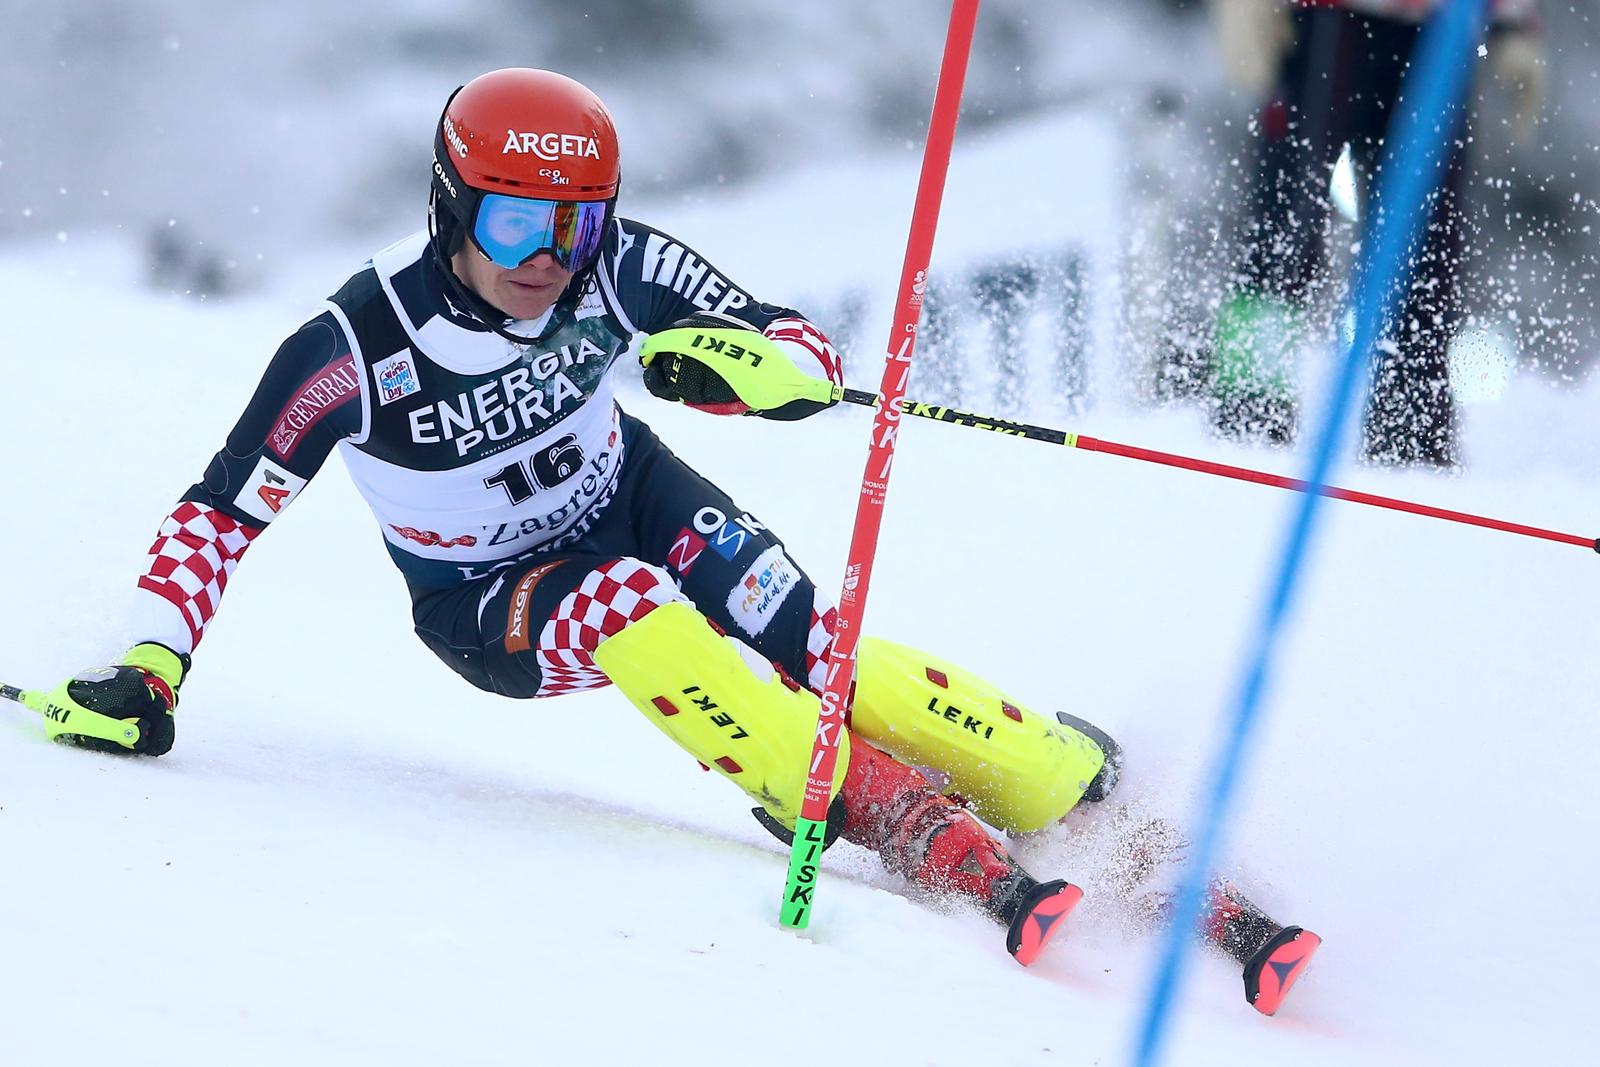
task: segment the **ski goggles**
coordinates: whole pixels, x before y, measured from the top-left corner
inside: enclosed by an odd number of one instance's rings
[[[513,270],[541,252],[549,252],[565,270],[574,271],[587,267],[599,255],[610,201],[562,201],[524,198],[498,194],[485,194],[480,199],[474,217],[472,232],[475,244],[496,266]]]

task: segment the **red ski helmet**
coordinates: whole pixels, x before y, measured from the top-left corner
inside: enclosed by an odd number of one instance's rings
[[[552,248],[570,269],[581,269],[591,264],[602,230],[593,223],[608,222],[620,182],[619,152],[614,122],[601,100],[581,83],[555,72],[526,68],[506,68],[481,75],[457,90],[447,102],[436,131],[430,206],[435,236],[444,238],[442,251],[449,256],[469,234],[487,257],[508,266],[473,232],[486,197],[494,204],[508,197],[532,201],[605,205],[603,221],[596,210],[584,210],[583,238],[574,237],[577,226],[567,226],[566,238],[592,244],[576,262],[567,262],[560,247]],[[562,222],[576,218],[574,211],[562,209]]]

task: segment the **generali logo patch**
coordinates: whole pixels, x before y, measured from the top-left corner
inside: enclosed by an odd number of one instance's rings
[[[525,652],[531,649],[530,623],[528,617],[528,607],[533,589],[544,576],[560,565],[563,560],[539,565],[527,572],[514,588],[509,607],[506,633],[504,645],[508,653]]]
[[[357,395],[360,384],[354,356],[348,354],[315,375],[301,386],[280,414],[269,437],[272,450],[282,459],[290,459],[304,436],[329,413]]]

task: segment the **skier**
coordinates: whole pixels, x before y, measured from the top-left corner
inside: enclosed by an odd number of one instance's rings
[[[223,448],[162,524],[138,584],[138,642],[116,665],[85,671],[51,692],[45,726],[52,737],[107,751],[160,755],[171,749],[178,692],[230,577],[251,544],[294,500],[336,447],[380,526],[388,552],[408,583],[418,638],[474,687],[521,700],[615,685],[658,729],[755,799],[757,818],[783,838],[798,814],[836,612],[771,530],[679,459],[614,400],[614,370],[635,334],[654,334],[641,357],[651,393],[716,413],[794,420],[827,408],[843,378],[839,357],[822,331],[796,311],[760,302],[675,238],[615,213],[621,166],[610,114],[585,86],[548,70],[502,69],[478,77],[451,95],[436,127],[428,229],[379,252],[280,348]],[[973,815],[1014,834],[1039,830],[1114,787],[1120,760],[1114,743],[1091,725],[1064,715],[1048,720],[959,668],[911,649],[871,638],[861,641],[851,727],[842,741],[828,834],[870,848],[919,887],[971,900],[1006,927],[1010,952],[1025,965],[1034,959],[1081,894],[1065,881],[1032,878]],[[1211,915],[1214,937],[1242,962],[1257,1008],[1273,1011],[1317,939],[1225,905]],[[721,352],[723,373],[693,355],[699,341]],[[938,768],[950,783],[940,792],[916,767]]]

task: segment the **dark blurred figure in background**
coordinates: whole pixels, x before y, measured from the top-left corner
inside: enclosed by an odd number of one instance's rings
[[[1293,371],[1295,350],[1331,340],[1331,331],[1308,328],[1308,309],[1330,280],[1325,241],[1330,223],[1330,176],[1345,145],[1357,169],[1371,185],[1422,23],[1440,0],[1212,0],[1213,19],[1230,81],[1262,100],[1256,123],[1261,145],[1251,190],[1244,259],[1217,317],[1210,381],[1214,423],[1224,434],[1285,444],[1294,438],[1299,404]],[[1378,350],[1362,437],[1362,456],[1372,462],[1450,468],[1459,460],[1455,411],[1448,380],[1447,351],[1461,307],[1458,279],[1464,252],[1463,212],[1466,130],[1463,116],[1445,176],[1431,198],[1433,214],[1403,310]],[[1530,138],[1543,95],[1544,66],[1536,19],[1537,0],[1490,0],[1489,62],[1496,80],[1513,95],[1512,137]]]

